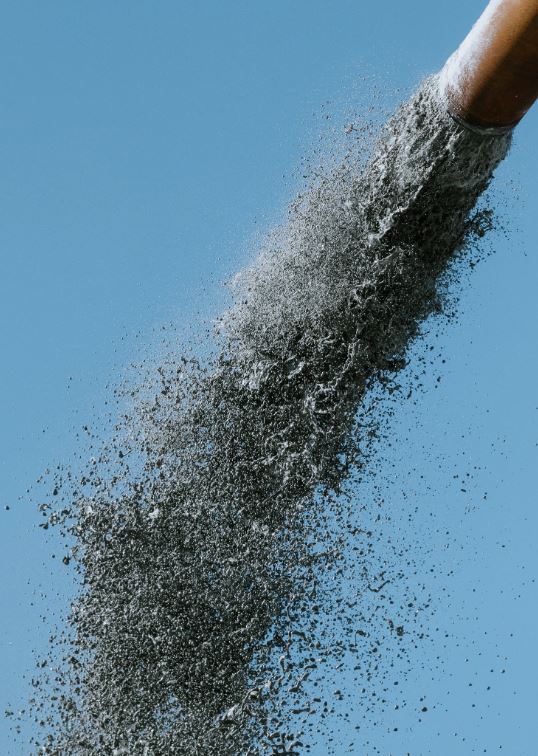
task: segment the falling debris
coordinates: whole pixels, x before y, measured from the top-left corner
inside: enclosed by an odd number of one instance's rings
[[[293,203],[286,223],[268,235],[256,261],[234,280],[235,303],[221,318],[212,344],[200,357],[176,354],[158,366],[156,386],[128,387],[136,395],[113,436],[89,463],[82,477],[55,482],[53,511],[43,525],[61,523],[74,541],[63,561],[78,571],[81,586],[64,635],[55,641],[64,661],[41,685],[33,703],[44,730],[38,746],[47,754],[204,755],[302,753],[308,750],[309,722],[327,719],[346,694],[337,684],[326,698],[316,694],[316,682],[331,670],[353,669],[359,686],[373,688],[384,641],[380,627],[400,649],[412,637],[417,605],[393,600],[400,575],[372,565],[372,530],[334,528],[331,522],[348,519],[352,505],[345,486],[361,466],[372,429],[363,399],[371,388],[390,384],[406,363],[406,351],[425,317],[440,310],[446,271],[491,227],[491,212],[474,208],[511,143],[509,135],[478,135],[448,117],[433,77],[388,121],[366,161],[359,126],[345,128],[354,145],[343,162],[320,179]],[[348,568],[356,571],[356,594],[352,597],[339,587]]]

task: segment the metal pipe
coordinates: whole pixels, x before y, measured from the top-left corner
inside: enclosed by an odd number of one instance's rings
[[[492,0],[463,43],[449,59],[440,73],[439,79],[442,92],[447,101],[449,111],[455,118],[471,128],[488,132],[507,131],[518,123],[538,97],[538,0]]]

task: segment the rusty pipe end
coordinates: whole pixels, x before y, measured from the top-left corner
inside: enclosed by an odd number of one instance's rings
[[[505,133],[517,125],[538,97],[538,0],[492,0],[465,40],[447,62],[439,75],[439,83],[442,95],[452,116],[467,127],[482,133]]]

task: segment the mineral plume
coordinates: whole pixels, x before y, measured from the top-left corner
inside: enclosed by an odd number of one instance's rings
[[[447,271],[491,225],[491,213],[476,205],[509,147],[511,136],[475,134],[448,116],[435,79],[427,79],[382,129],[367,161],[352,151],[292,204],[285,224],[268,235],[256,260],[234,280],[235,302],[219,320],[211,348],[202,357],[176,355],[158,367],[158,390],[144,391],[82,478],[63,483],[59,518],[74,540],[71,557],[81,584],[60,646],[65,658],[36,704],[45,727],[39,746],[47,754],[205,755],[307,752],[307,720],[317,709],[308,683],[327,654],[358,653],[345,624],[325,646],[321,631],[324,613],[361,613],[361,590],[354,605],[336,598],[342,542],[326,543],[327,512],[338,512],[341,491],[361,462],[359,410],[367,390],[406,365],[406,350],[426,317],[442,308],[443,282]],[[363,588],[370,595],[381,594],[387,581],[382,573]],[[353,557],[359,567],[368,560],[367,534],[355,534],[366,543]],[[334,570],[330,588],[320,576]],[[404,627],[390,627],[399,641]]]

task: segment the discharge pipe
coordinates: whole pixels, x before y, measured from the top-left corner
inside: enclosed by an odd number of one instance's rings
[[[491,0],[484,12],[460,47],[449,59],[440,73],[439,80],[450,114],[464,125],[474,130],[489,133],[509,131],[523,118],[538,96],[538,0]]]

